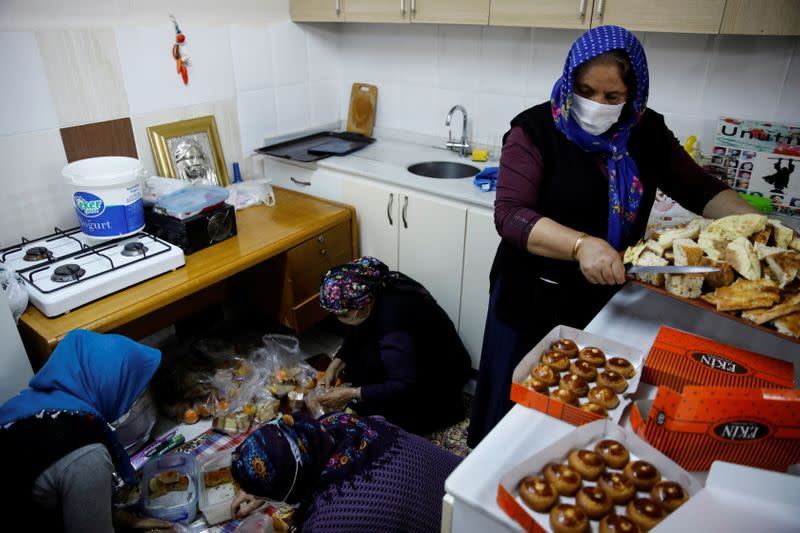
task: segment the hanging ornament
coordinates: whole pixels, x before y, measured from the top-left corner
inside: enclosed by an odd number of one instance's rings
[[[189,57],[183,54],[181,48],[185,41],[185,36],[180,29],[174,16],[170,14],[170,18],[173,23],[175,30],[175,42],[172,49],[172,55],[176,62],[176,71],[181,77],[185,85],[188,85],[188,73],[187,66],[189,61]]]

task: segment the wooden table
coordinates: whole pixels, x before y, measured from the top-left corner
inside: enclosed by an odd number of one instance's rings
[[[312,269],[316,274],[331,263],[347,261],[357,254],[357,239],[354,208],[275,187],[276,203],[275,207],[257,206],[236,212],[238,235],[187,256],[184,266],[90,303],[58,317],[49,318],[30,305],[19,320],[19,328],[34,370],[38,370],[61,339],[70,331],[81,328],[99,332],[122,333],[136,339],[149,335],[207,305],[225,300],[230,294],[226,281],[235,275],[274,259],[285,265],[287,252],[313,239],[315,244],[319,241],[318,259],[308,259],[308,246],[302,247],[303,253],[298,255],[306,262],[316,262]],[[300,283],[295,279],[306,265],[296,265],[290,274],[286,269],[270,268],[269,273],[282,279],[263,280],[266,284],[314,286],[312,283]],[[336,250],[326,250],[325,232],[333,229],[350,237],[343,247],[340,238]],[[286,309],[305,302],[290,302],[279,305],[272,302],[270,307]],[[313,303],[314,294],[296,296]],[[292,295],[291,291],[283,291],[284,297]],[[282,298],[279,290],[275,298]]]

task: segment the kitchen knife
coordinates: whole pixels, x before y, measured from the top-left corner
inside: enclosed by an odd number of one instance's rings
[[[626,273],[630,274],[643,273],[687,274],[700,274],[718,272],[719,268],[703,266],[681,266],[667,265],[663,266],[655,265],[634,265],[626,264]]]

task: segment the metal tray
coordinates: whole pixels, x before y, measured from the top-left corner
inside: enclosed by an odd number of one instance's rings
[[[348,132],[321,132],[263,147],[254,150],[259,153],[301,162],[310,162],[318,160],[334,155],[346,155],[361,149],[375,141],[376,139],[359,134]]]

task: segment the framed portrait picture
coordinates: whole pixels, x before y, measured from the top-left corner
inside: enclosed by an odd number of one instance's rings
[[[149,138],[159,175],[196,182],[224,186],[228,184],[228,176],[214,116],[206,116],[176,122],[153,126],[147,128]]]

